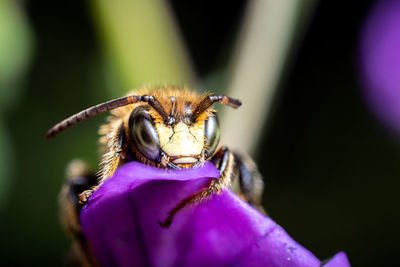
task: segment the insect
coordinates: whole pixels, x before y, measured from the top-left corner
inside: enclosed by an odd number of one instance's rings
[[[143,89],[130,93],[126,96],[100,104],[84,110],[68,118],[57,124],[48,131],[47,138],[52,138],[78,123],[107,111],[111,112],[107,122],[100,127],[100,144],[102,153],[99,173],[90,173],[82,162],[73,162],[67,169],[67,179],[60,193],[61,219],[67,232],[74,237],[81,250],[86,250],[79,224],[79,212],[91,195],[103,182],[111,177],[118,167],[130,161],[138,161],[155,167],[168,169],[195,168],[200,166],[206,161],[211,161],[218,169],[221,175],[219,179],[213,179],[208,187],[194,195],[189,196],[175,207],[171,207],[169,215],[163,222],[159,222],[161,227],[167,227],[172,223],[174,215],[185,206],[208,197],[215,193],[219,193],[223,188],[229,187],[243,199],[262,211],[261,198],[263,187],[263,180],[255,165],[249,157],[232,152],[226,147],[218,145],[221,137],[217,113],[212,105],[217,102],[237,109],[241,105],[240,101],[224,95],[213,95],[208,93],[200,95],[193,91],[171,87],[165,88]]]

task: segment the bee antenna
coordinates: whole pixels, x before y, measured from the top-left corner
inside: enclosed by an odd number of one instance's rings
[[[193,120],[194,120],[201,114],[205,111],[216,102],[218,102],[222,104],[230,106],[236,109],[237,108],[241,106],[241,101],[237,99],[234,99],[230,97],[223,95],[208,95],[200,102],[193,113]]]
[[[65,130],[81,122],[110,110],[114,109],[139,102],[146,102],[156,110],[165,121],[168,121],[168,116],[164,109],[158,100],[152,96],[148,95],[133,95],[129,96],[123,97],[105,102],[89,108],[75,114],[55,125],[47,132],[46,137],[48,140],[56,136]]]

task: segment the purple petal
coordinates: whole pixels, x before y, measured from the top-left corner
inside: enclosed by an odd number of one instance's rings
[[[183,199],[199,191],[214,177],[219,177],[219,171],[210,163],[206,163],[202,168],[177,171],[154,168],[135,162],[122,166],[113,177],[105,182],[91,197],[88,204],[81,212],[81,221],[83,232],[96,259],[101,266],[319,266],[320,262],[315,256],[291,239],[283,229],[270,219],[259,213],[229,190],[225,190],[220,194],[198,204],[186,206],[176,214],[169,228],[163,228],[157,222],[165,220],[169,211]],[[329,266],[349,266],[345,254],[334,257]]]
[[[377,3],[368,17],[361,35],[360,41],[362,81],[364,85],[364,92],[367,103],[377,117],[396,130],[400,133],[400,1],[386,0],[382,1],[377,1]]]
[[[324,265],[324,267],[337,267],[335,266],[348,267],[346,266],[350,267],[350,264],[345,253],[344,252],[340,252],[336,254],[329,262]]]

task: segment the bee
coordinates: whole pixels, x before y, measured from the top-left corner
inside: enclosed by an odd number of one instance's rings
[[[199,94],[191,90],[172,87],[151,89],[145,88],[137,91],[131,92],[126,96],[97,105],[84,110],[58,123],[48,131],[46,136],[49,140],[67,129],[87,119],[108,111],[112,112],[106,123],[100,127],[100,145],[102,153],[100,166],[100,170],[96,173],[90,173],[82,162],[76,161],[72,162],[67,169],[67,178],[60,194],[61,219],[65,229],[76,241],[74,246],[78,247],[78,254],[84,254],[87,249],[79,224],[79,212],[90,197],[106,180],[111,178],[117,168],[131,161],[137,161],[154,167],[166,169],[174,169],[195,168],[201,166],[206,161],[212,162],[218,169],[220,173],[220,178],[212,179],[208,187],[194,195],[189,196],[171,210],[165,221],[159,223],[161,227],[167,227],[172,223],[174,215],[187,205],[200,201],[225,188],[230,188],[244,200],[262,212],[261,199],[263,188],[263,179],[252,160],[247,156],[232,152],[227,147],[219,145],[221,135],[217,113],[213,106],[215,102],[235,108],[241,105],[240,101],[224,95],[214,95],[209,93]]]

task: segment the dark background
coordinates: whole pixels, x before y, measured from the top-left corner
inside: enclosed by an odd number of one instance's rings
[[[321,259],[327,258],[342,250],[346,252],[353,266],[388,266],[397,264],[400,216],[398,211],[396,194],[399,186],[400,160],[399,142],[370,113],[364,103],[358,77],[358,41],[360,29],[374,1],[319,1],[303,35],[293,48],[280,83],[272,114],[263,134],[260,147],[255,157],[265,178],[266,188],[264,202],[269,215],[288,231],[291,236]],[[2,265],[32,265],[60,266],[69,244],[60,227],[57,216],[57,195],[63,180],[63,171],[70,158],[84,158],[95,169],[97,162],[97,128],[104,116],[89,121],[82,127],[49,142],[43,136],[53,123],[85,107],[108,99],[100,59],[101,50],[89,8],[83,1],[28,1],[24,6],[36,40],[35,52],[23,86],[23,92],[17,104],[5,114],[5,124],[9,131],[14,149],[15,164],[10,195],[0,215],[1,234],[0,255]],[[170,1],[199,76],[204,80],[216,69],[225,66],[241,21],[246,1],[219,2],[208,1]]]

